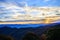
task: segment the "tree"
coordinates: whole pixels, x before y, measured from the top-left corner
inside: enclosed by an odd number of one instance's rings
[[[52,29],[54,28],[50,29],[45,33],[47,37],[47,39],[45,40],[60,40],[60,29],[59,28],[57,29]]]
[[[12,37],[11,37],[4,35],[0,35],[0,40],[13,40]]]
[[[39,36],[33,33],[27,33],[23,38],[23,40],[40,40]]]

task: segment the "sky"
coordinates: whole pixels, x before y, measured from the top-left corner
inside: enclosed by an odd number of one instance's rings
[[[51,7],[56,6],[60,6],[60,0],[0,0],[0,2],[11,2],[11,3],[15,2],[13,3],[17,2],[15,3],[19,5],[20,2],[26,2],[28,6],[36,6],[34,7],[43,6],[53,6]]]
[[[60,0],[0,0],[0,21],[10,20],[8,18],[11,18],[16,16],[19,15],[20,13],[16,13],[22,10],[20,10],[21,8],[20,7],[24,7],[24,6],[31,6],[31,7],[42,7],[42,6],[45,7],[46,6],[46,7],[60,7]],[[40,25],[33,25],[34,28],[35,26],[40,26]],[[11,9],[11,10],[8,10],[8,9]],[[14,10],[14,9],[17,9],[17,10]],[[31,26],[31,25],[28,25],[28,26]],[[26,26],[24,25],[23,27]],[[27,4],[25,5],[25,4]],[[24,11],[24,12],[26,12]],[[4,10],[4,11],[3,11]],[[7,19],[6,19],[7,18]]]
[[[24,9],[25,8],[20,8],[25,6],[38,7],[43,7],[41,6],[46,7],[44,6],[48,7],[46,6],[53,7],[57,7],[55,6],[60,7],[60,0],[0,0],[0,21],[4,21],[7,20],[8,22],[9,19],[13,19],[13,18],[17,17],[18,19],[17,15],[18,16],[21,14],[27,13],[26,12]],[[32,12],[32,15],[36,16],[35,15],[34,13],[38,14],[38,12]],[[25,19],[23,18],[21,17],[21,19]],[[21,11],[23,12],[20,12]],[[15,20],[16,19],[14,19],[14,20]]]

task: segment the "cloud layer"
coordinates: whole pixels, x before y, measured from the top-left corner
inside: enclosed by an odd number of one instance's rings
[[[5,0],[2,1],[2,0],[0,0],[0,21],[25,20],[27,19],[27,20],[30,20],[31,19],[32,20],[32,19],[39,19],[39,18],[34,18],[34,17],[39,17],[41,13],[43,13],[43,12],[39,12],[39,10],[37,10],[38,9],[38,7],[34,9],[33,8],[30,8],[28,7],[29,3],[28,2],[30,1],[30,2],[32,2],[32,0],[31,1],[30,0],[26,0],[24,1],[24,0],[23,1],[22,0],[20,1],[18,0],[18,1],[15,0],[15,1],[14,0],[12,1],[12,0],[7,0],[5,1]],[[33,3],[38,3],[39,2],[39,0],[36,0],[36,2]],[[47,2],[52,0],[44,0],[45,2]],[[44,18],[44,16],[41,16],[41,18]],[[25,5],[26,2],[26,5]],[[32,4],[29,4],[32,5]],[[24,7],[24,6],[26,6]],[[25,8],[25,7],[27,7]],[[27,12],[27,11],[29,11]],[[34,0],[33,1],[34,1]],[[41,1],[41,0],[40,0]],[[43,5],[43,4],[42,5]],[[46,13],[46,12],[45,13]],[[31,13],[31,14],[30,13]]]

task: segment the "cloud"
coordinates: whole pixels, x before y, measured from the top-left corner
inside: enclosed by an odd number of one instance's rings
[[[45,2],[49,2],[49,1],[53,2],[57,2],[57,0],[42,0]]]
[[[52,0],[43,0],[44,2],[48,2]]]
[[[1,3],[0,4],[0,21],[6,21],[10,20],[11,21],[12,20],[17,20],[18,18],[17,17],[22,14],[20,11],[24,11],[24,9],[23,8],[13,4]],[[14,18],[15,18],[16,19],[14,19]]]

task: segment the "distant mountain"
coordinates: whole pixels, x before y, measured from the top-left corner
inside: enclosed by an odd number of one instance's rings
[[[34,27],[36,28],[32,27],[26,28],[22,28],[16,29],[18,28],[13,28],[5,26],[0,28],[0,35],[3,35],[1,34],[8,36],[10,36],[16,40],[22,40],[23,37],[26,33],[31,32],[32,32],[38,35],[39,36],[40,36],[46,31],[47,31],[48,28],[56,28],[54,27],[59,28],[60,28],[60,23],[55,23],[53,24],[49,24],[44,26]]]

